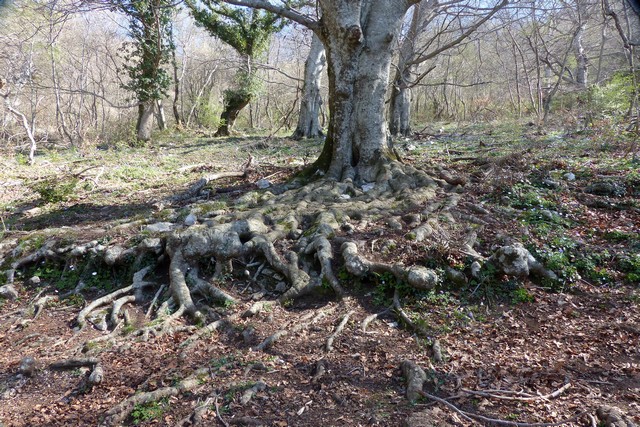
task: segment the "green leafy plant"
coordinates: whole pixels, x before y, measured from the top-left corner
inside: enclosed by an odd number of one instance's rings
[[[68,177],[64,178],[51,178],[36,182],[31,185],[31,189],[38,194],[45,203],[54,203],[66,201],[72,198],[75,192],[76,187],[79,181],[78,177]]]
[[[135,405],[131,415],[134,425],[139,425],[145,422],[152,421],[160,418],[165,412],[168,408],[168,398],[164,398],[158,401]]]
[[[534,296],[530,294],[526,288],[516,288],[512,293],[512,304],[530,303],[535,301],[535,300]]]

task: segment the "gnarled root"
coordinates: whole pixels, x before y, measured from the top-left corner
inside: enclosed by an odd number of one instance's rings
[[[78,315],[76,320],[79,328],[82,329],[86,326],[86,318],[91,312],[104,305],[113,304],[111,320],[114,327],[118,324],[118,316],[123,305],[129,302],[137,302],[141,297],[141,289],[150,284],[143,280],[146,275],[152,268],[152,266],[148,266],[136,272],[133,276],[133,284],[124,288],[122,288],[95,300],[85,307]],[[120,297],[127,294],[133,290],[136,295],[124,297]]]
[[[178,382],[175,386],[159,388],[153,391],[139,393],[131,396],[119,404],[107,411],[103,426],[111,426],[119,424],[127,418],[131,413],[136,405],[140,405],[151,402],[155,402],[166,397],[176,396],[183,392],[192,390],[201,384],[200,377],[208,375],[208,368],[203,368],[197,370],[190,376]]]
[[[441,279],[435,271],[421,266],[414,266],[406,267],[400,263],[396,264],[391,264],[369,261],[358,253],[358,248],[355,242],[344,242],[341,248],[346,270],[350,273],[358,277],[362,277],[369,273],[391,273],[398,281],[405,282],[418,289],[430,289],[437,285]]]
[[[407,385],[406,388],[406,396],[411,403],[415,402],[422,396],[421,392],[425,381],[426,381],[426,375],[423,369],[413,362],[408,360],[406,360],[401,363],[400,368],[406,380]]]

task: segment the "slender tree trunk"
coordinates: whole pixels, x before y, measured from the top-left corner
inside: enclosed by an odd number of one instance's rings
[[[166,121],[166,116],[165,114],[163,105],[162,100],[157,100],[156,102],[156,106],[155,111],[157,123],[160,130],[164,130],[167,128]]]
[[[322,136],[322,133],[319,121],[319,116],[322,105],[322,100],[320,92],[321,75],[326,63],[325,49],[320,39],[314,35],[312,41],[310,51],[307,59],[305,63],[305,72],[303,92],[297,126],[292,136],[293,139],[314,138]]]
[[[327,53],[329,77],[329,100],[330,118],[327,139],[322,153],[315,166],[326,170],[329,178],[340,180],[354,179],[358,182],[372,182],[382,178],[383,165],[396,158],[392,149],[385,118],[385,98],[392,56],[392,45],[407,9],[412,2],[404,0],[364,0],[357,2],[350,0],[319,0],[323,13],[321,33]]]
[[[33,165],[35,162],[35,153],[37,146],[31,127],[26,116],[20,111],[12,107],[9,101],[9,93],[5,94],[0,94],[4,98],[4,102],[6,109],[19,119],[25,131],[30,142],[29,161],[30,165]],[[0,90],[3,86],[1,80],[0,82]]]
[[[577,16],[578,22],[573,45],[576,62],[576,82],[579,88],[586,89],[588,85],[588,58],[583,45],[583,38],[586,28],[585,20],[586,16],[585,6],[582,0],[577,0]]]
[[[419,3],[414,7],[409,30],[400,47],[397,69],[395,75],[392,86],[391,93],[389,116],[389,128],[391,135],[399,135],[408,136],[411,130],[410,127],[411,105],[412,95],[410,83],[412,75],[416,71],[418,64],[411,62],[417,54],[416,49],[417,38],[420,32],[419,28],[427,13],[431,8],[426,4],[423,5]]]
[[[178,67],[177,65],[175,49],[172,49],[172,64],[174,80],[174,94],[172,107],[173,113],[177,128],[182,128],[183,122],[180,112],[179,108],[180,92],[180,86],[181,80],[178,75]]]

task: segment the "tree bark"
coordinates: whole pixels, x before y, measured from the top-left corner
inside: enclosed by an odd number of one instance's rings
[[[179,79],[178,72],[178,68],[176,58],[175,47],[172,51],[172,63],[174,82],[174,93],[172,107],[176,127],[180,129],[183,127],[183,122],[179,107],[181,77]]]
[[[583,45],[583,38],[586,28],[586,23],[585,21],[587,14],[585,7],[582,1],[578,0],[576,3],[577,11],[577,28],[574,41],[574,48],[576,63],[576,82],[579,88],[586,89],[588,85],[588,58]]]
[[[155,101],[151,100],[146,102],[140,103],[138,109],[138,118],[136,128],[137,137],[138,141],[145,142],[149,141],[151,138],[151,133],[153,125],[155,106]]]
[[[327,139],[322,153],[314,166],[326,171],[326,176],[336,180],[354,179],[360,182],[372,182],[377,180],[385,163],[395,159],[388,133],[385,117],[385,95],[389,78],[393,42],[397,34],[404,15],[413,2],[406,0],[363,0],[359,1],[339,0],[320,0],[320,5],[323,13],[319,35],[323,41],[327,52],[329,81],[329,102],[330,118]]]
[[[314,34],[312,41],[308,57],[305,63],[305,73],[303,91],[297,127],[292,136],[293,139],[311,138],[315,138],[323,135],[319,121],[319,115],[322,104],[322,100],[320,92],[321,76],[326,64],[326,59],[325,50],[321,40]]]

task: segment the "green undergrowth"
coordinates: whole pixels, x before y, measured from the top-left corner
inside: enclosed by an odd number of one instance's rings
[[[169,402],[169,398],[162,398],[157,401],[140,404],[135,405],[130,415],[133,425],[139,425],[143,423],[160,420],[163,415],[170,407]]]

